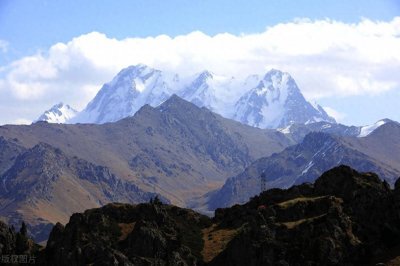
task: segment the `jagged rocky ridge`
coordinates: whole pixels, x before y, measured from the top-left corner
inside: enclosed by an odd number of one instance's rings
[[[396,265],[400,260],[400,180],[392,189],[374,173],[360,173],[346,166],[340,166],[326,172],[313,184],[305,183],[286,190],[278,189],[269,190],[251,199],[248,203],[223,209],[217,209],[214,218],[209,218],[190,210],[162,204],[157,200],[147,204],[132,205],[115,203],[73,215],[66,227],[58,223],[53,229],[45,249],[38,253],[37,264],[42,265],[232,265],[374,265],[380,263],[387,265]]]

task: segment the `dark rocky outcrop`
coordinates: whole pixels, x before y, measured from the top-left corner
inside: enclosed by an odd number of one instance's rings
[[[234,240],[230,242],[227,248],[212,261],[210,265],[243,265],[244,261],[248,265],[369,265],[373,262],[390,261],[387,255],[400,244],[400,226],[399,189],[391,190],[388,184],[373,173],[360,173],[346,166],[339,166],[325,173],[313,184],[305,184],[293,187],[287,190],[273,189],[253,198],[250,202],[242,206],[237,205],[227,209],[217,209],[215,218],[228,226],[246,225],[242,231]],[[392,257],[400,256],[399,252]]]
[[[210,225],[210,219],[193,211],[155,202],[156,203],[133,205],[116,203],[107,205],[101,208],[86,211],[82,214],[75,214],[71,217],[70,221],[65,227],[58,223],[54,228],[41,258],[41,263],[47,265],[174,265],[198,265],[202,260],[200,253],[203,245],[201,230]]]
[[[392,189],[374,173],[360,173],[347,166],[340,166],[326,172],[313,184],[302,184],[286,190],[278,189],[271,189],[253,198],[246,204],[216,210],[214,219],[207,217],[190,210],[164,204],[157,199],[147,203],[135,205],[116,203],[74,214],[67,225],[56,224],[52,231],[46,248],[38,253],[37,264],[43,265],[234,265],[368,265],[395,265],[400,259],[400,180],[395,183],[396,188]],[[4,225],[0,231],[2,250],[15,250],[15,233]]]
[[[25,223],[22,223],[21,229],[17,233],[14,228],[15,227],[10,227],[6,224],[0,220],[0,252],[1,264],[5,264],[16,265],[12,263],[14,259],[10,257],[13,256],[29,255],[33,257],[38,254],[40,246],[34,243],[32,239],[28,237],[27,231]],[[18,262],[19,256],[17,260],[13,262]]]

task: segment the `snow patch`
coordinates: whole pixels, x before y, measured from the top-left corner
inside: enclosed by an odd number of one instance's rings
[[[284,128],[282,128],[276,129],[279,131],[284,134],[290,134],[291,133],[290,129],[292,125],[290,125]]]
[[[384,120],[380,120],[375,123],[375,124],[362,127],[361,126],[360,133],[358,136],[359,137],[365,137],[372,133],[374,131],[378,128],[386,123],[386,121]]]
[[[322,126],[321,129],[327,129],[332,127],[332,125],[330,124],[326,124]]]
[[[308,165],[306,167],[302,172],[302,175],[306,174],[309,170],[314,164],[313,160],[312,162],[311,160]]]

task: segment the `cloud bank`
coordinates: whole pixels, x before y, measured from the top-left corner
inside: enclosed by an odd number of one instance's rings
[[[7,122],[33,120],[43,111],[59,101],[63,101],[78,109],[82,109],[100,88],[102,84],[109,81],[121,68],[141,63],[166,71],[176,72],[187,75],[207,69],[220,75],[244,77],[249,74],[257,73],[262,74],[273,67],[288,72],[294,77],[307,99],[318,99],[335,96],[340,97],[377,94],[400,88],[400,16],[386,22],[364,19],[354,25],[328,19],[314,21],[302,19],[269,27],[262,33],[234,35],[227,33],[210,36],[198,31],[172,38],[165,35],[143,38],[129,38],[118,40],[97,32],[93,32],[77,37],[66,43],[57,43],[45,51],[19,59],[0,69],[0,125]],[[0,48],[6,53],[7,42],[1,41]]]

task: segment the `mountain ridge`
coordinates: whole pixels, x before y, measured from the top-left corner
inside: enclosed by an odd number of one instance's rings
[[[332,135],[321,132],[309,132],[300,143],[289,147],[281,152],[257,160],[239,175],[229,178],[221,189],[203,196],[207,203],[208,209],[230,206],[237,203],[243,203],[260,191],[260,177],[263,172],[267,177],[267,186],[285,188],[295,184],[306,182],[312,182],[323,172],[340,164],[346,164],[360,171],[372,171],[377,173],[390,184],[394,185],[395,180],[400,174],[400,162],[397,155],[400,154],[400,145],[399,141],[400,133],[400,124],[395,122],[388,122],[366,137],[361,138],[348,136]]]
[[[305,100],[294,80],[289,74],[273,69],[266,73],[261,80],[257,75],[252,75],[242,80],[218,76],[206,70],[187,78],[181,79],[178,74],[164,72],[141,64],[123,69],[109,82],[104,84],[96,95],[83,110],[67,121],[67,123],[95,123],[99,124],[116,121],[126,117],[133,116],[140,108],[146,104],[156,107],[173,95],[176,94],[200,107],[205,107],[227,118],[233,119],[248,125],[263,128],[272,128],[283,127],[293,123],[308,123],[320,121],[336,122],[319,106],[315,107]]]

